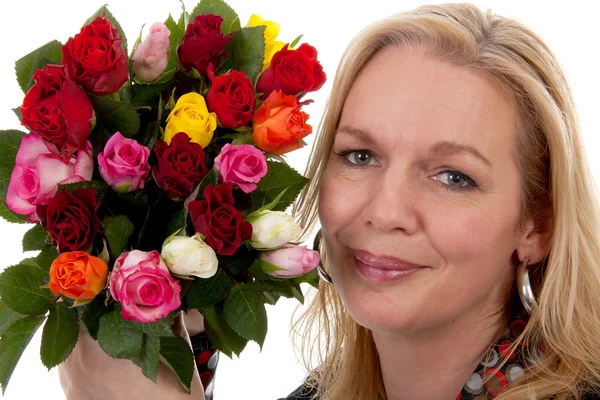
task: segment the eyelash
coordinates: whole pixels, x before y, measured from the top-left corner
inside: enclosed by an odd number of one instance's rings
[[[439,172],[436,176],[443,174],[453,174],[461,176],[465,180],[467,181],[468,185],[459,187],[453,187],[450,185],[442,183],[440,185],[445,189],[454,192],[468,192],[476,189],[480,186],[473,178],[457,170],[451,169],[447,169]],[[348,160],[348,156],[354,153],[366,153],[375,158],[372,152],[366,149],[350,148],[339,152],[334,152],[335,155],[339,157],[346,167],[363,169],[368,167],[371,165],[360,165],[352,163]]]
[[[372,157],[374,157],[373,153],[370,151],[366,149],[359,149],[357,148],[355,149],[350,148],[339,152],[334,152],[335,155],[338,156],[345,165],[352,168],[365,168],[369,166],[370,165],[361,165],[355,164],[351,162],[348,160],[348,156],[353,153],[367,153]]]

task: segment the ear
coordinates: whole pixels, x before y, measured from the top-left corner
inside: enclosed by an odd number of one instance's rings
[[[525,224],[525,229],[521,233],[518,245],[516,249],[519,260],[521,261],[527,258],[529,259],[529,264],[536,264],[542,261],[546,256],[549,250],[552,237],[553,228],[553,219],[550,212],[545,212],[542,218],[538,219],[537,223],[532,219],[527,220]]]

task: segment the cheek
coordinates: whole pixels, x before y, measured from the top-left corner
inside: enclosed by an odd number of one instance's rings
[[[510,257],[517,244],[516,228],[518,223],[518,208],[504,208],[494,205],[483,207],[472,207],[461,212],[448,212],[432,207],[429,212],[427,235],[431,244],[448,264],[459,265],[505,263]],[[485,269],[484,265],[480,268]]]
[[[361,191],[357,183],[349,184],[345,178],[334,171],[328,166],[324,173],[319,191],[318,208],[320,222],[324,231],[331,233],[335,233],[348,224],[353,220],[355,220],[361,208],[361,204],[363,200],[360,195]]]

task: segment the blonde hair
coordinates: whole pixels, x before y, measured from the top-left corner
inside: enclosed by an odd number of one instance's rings
[[[346,97],[358,74],[376,53],[391,46],[423,46],[431,57],[475,70],[500,82],[513,99],[519,113],[519,133],[515,145],[515,159],[519,167],[522,183],[522,216],[532,218],[539,224],[550,219],[552,236],[547,257],[532,270],[538,304],[523,333],[513,344],[514,348],[522,342],[532,363],[524,378],[508,385],[497,400],[547,399],[576,399],[600,387],[600,273],[599,210],[592,178],[587,165],[575,111],[569,88],[559,63],[540,37],[519,22],[482,11],[470,4],[446,4],[423,7],[396,15],[372,25],[357,36],[346,51],[338,68],[332,90],[312,151],[307,171],[310,182],[301,194],[295,207],[300,222],[309,233],[317,222],[318,192]],[[321,399],[336,400],[346,399],[367,400],[386,397],[376,349],[371,332],[351,319],[335,289],[322,282],[317,297],[293,328],[300,337],[308,369],[316,363],[321,367],[310,375],[309,382],[317,387]],[[544,349],[543,356],[535,358],[541,345]],[[327,270],[327,261],[324,255],[323,265]]]

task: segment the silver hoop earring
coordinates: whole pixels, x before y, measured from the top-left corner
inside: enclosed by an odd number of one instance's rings
[[[517,289],[522,302],[524,308],[528,314],[531,314],[536,307],[537,309],[537,304],[530,281],[528,263],[529,259],[525,258],[520,264],[517,270]]]
[[[319,261],[319,263],[317,267],[317,271],[320,278],[326,283],[330,285],[333,285],[333,281],[330,275],[324,270],[323,266],[322,261]],[[313,250],[318,251],[320,254],[320,242],[322,237],[322,233],[320,229],[316,235],[313,242]]]
[[[330,285],[333,285],[333,282],[331,277],[324,269],[321,263],[320,261],[317,267],[317,271],[321,279],[325,282]]]

